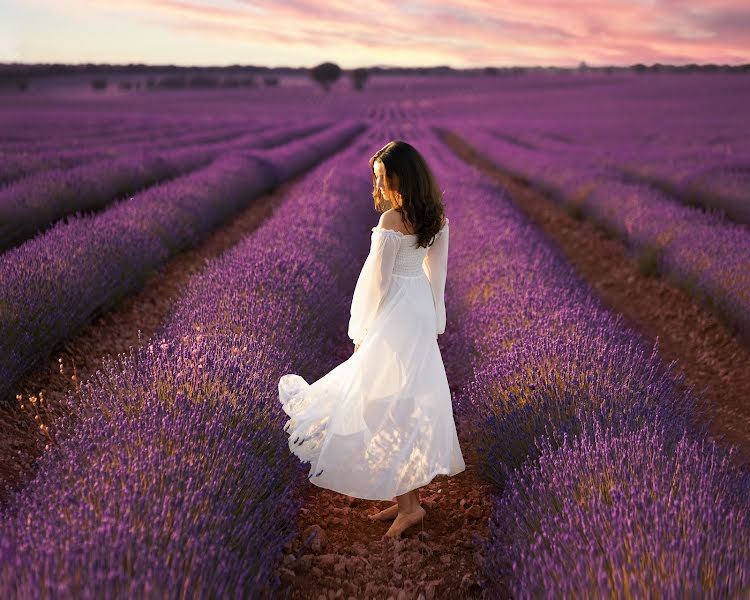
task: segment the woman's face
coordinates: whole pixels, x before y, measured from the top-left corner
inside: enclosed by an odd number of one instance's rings
[[[376,185],[385,199],[389,201],[393,206],[397,206],[401,203],[399,201],[400,199],[398,193],[393,189],[390,186],[386,176],[386,172],[384,164],[381,161],[377,160],[373,163],[374,172],[376,179]],[[395,185],[398,183],[397,176],[393,175]]]

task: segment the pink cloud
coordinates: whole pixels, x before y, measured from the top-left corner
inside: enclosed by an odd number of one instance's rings
[[[688,0],[657,0],[647,3],[642,0],[526,0],[522,3],[503,0],[447,0],[443,2],[405,2],[381,0],[355,4],[349,1],[282,0],[260,5],[251,2],[211,3],[201,0],[89,0],[92,9],[131,9],[138,20],[209,38],[267,44],[271,53],[274,46],[325,47],[335,54],[344,55],[355,49],[358,56],[367,56],[369,52],[393,53],[393,65],[410,52],[434,57],[432,64],[462,63],[466,65],[513,64],[574,64],[581,59],[593,64],[631,64],[639,62],[750,62],[750,6],[746,1],[720,0],[699,3]]]

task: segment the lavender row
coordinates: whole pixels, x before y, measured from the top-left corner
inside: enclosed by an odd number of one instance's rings
[[[565,438],[560,447],[553,447],[546,438],[539,439],[539,460],[511,474],[490,521],[489,558],[487,566],[494,574],[506,573],[517,597],[623,596],[644,597],[743,597],[750,588],[750,512],[746,501],[750,494],[750,475],[731,465],[731,455],[719,450],[713,441],[682,437],[675,447],[665,443],[667,424],[646,423],[635,430],[607,429],[595,420],[587,422],[588,431],[576,438]]]
[[[672,278],[700,301],[712,308],[728,323],[750,339],[750,231],[746,226],[733,223],[716,214],[706,213],[674,203],[661,192],[648,185],[624,182],[613,170],[607,171],[595,166],[576,165],[569,161],[556,164],[547,157],[543,159],[506,151],[507,147],[481,132],[469,131],[465,133],[466,140],[499,165],[521,174],[550,193],[572,211],[584,214],[625,241],[638,254],[644,270],[654,269]]]
[[[615,127],[599,133],[601,139],[591,139],[591,134],[584,136],[582,131],[565,135],[550,135],[527,126],[520,133],[505,129],[487,128],[486,133],[500,142],[495,144],[505,163],[530,177],[529,162],[533,163],[535,175],[541,173],[545,183],[554,186],[571,170],[582,170],[613,174],[634,182],[653,186],[664,192],[670,200],[690,206],[698,206],[721,213],[739,223],[750,224],[750,151],[744,140],[718,136],[719,142],[711,143],[717,136],[708,131],[693,132],[696,138],[677,141],[672,137],[662,139],[650,129],[646,131],[623,131]]]
[[[207,164],[222,154],[235,149],[271,147],[320,130],[325,124],[307,125],[275,128],[261,132],[240,133],[233,141],[206,143],[205,138],[193,137],[193,146],[179,147],[178,140],[187,141],[186,137],[164,140],[158,145],[147,143],[130,147],[127,156],[100,160],[91,164],[42,172],[0,190],[0,249],[6,249],[32,236],[43,227],[66,215],[79,211],[98,210],[113,202],[119,196],[132,193],[148,185],[180,175]],[[168,148],[167,152],[157,153],[158,148]]]
[[[449,208],[453,224],[447,300],[461,316],[457,321],[472,368],[470,383],[461,390],[458,405],[472,429],[481,473],[497,487],[489,535],[484,545],[485,573],[496,595],[523,597],[550,596],[689,595],[738,596],[750,583],[750,515],[745,498],[750,488],[748,474],[731,465],[732,452],[708,442],[704,405],[678,374],[659,360],[658,347],[650,348],[616,316],[608,312],[565,261],[502,192],[459,163],[444,162],[439,171],[452,174],[451,187],[471,202],[458,202]]]
[[[748,79],[744,78],[614,77],[572,77],[559,86],[546,77],[530,78],[527,84],[538,84],[536,91],[520,83],[477,93],[470,110],[456,105],[449,120],[460,114],[463,125],[480,128],[490,134],[497,135],[507,148],[506,152],[526,164],[527,160],[547,162],[551,170],[584,165],[601,169],[628,170],[644,183],[653,183],[669,193],[675,201],[724,211],[730,218],[747,224],[750,183],[747,173],[750,162],[750,122],[747,118]]]
[[[270,147],[317,132],[326,127],[326,123],[288,127],[260,133],[248,133],[230,141],[197,144],[184,148],[173,148],[159,153],[147,145],[132,148],[128,156],[102,160],[72,168],[46,171],[19,181],[0,190],[0,251],[10,248],[31,237],[50,224],[65,216],[79,212],[99,210],[107,206],[120,197],[132,194],[150,185],[180,176],[205,166],[223,154],[237,150]]]
[[[81,139],[75,136],[76,145],[71,147],[71,140],[67,138],[52,138],[53,144],[41,145],[38,141],[21,144],[13,151],[0,150],[0,185],[4,185],[30,175],[44,171],[74,167],[84,163],[102,159],[120,157],[133,152],[134,147],[140,149],[150,149],[167,148],[202,143],[235,137],[254,131],[261,131],[265,126],[250,128],[246,122],[242,127],[232,124],[213,125],[209,128],[203,129],[197,126],[180,128],[150,125],[144,126],[117,136],[111,134],[105,126],[96,137]],[[48,140],[51,134],[47,133]]]
[[[719,137],[717,143],[710,142],[717,137],[708,132],[699,132],[696,138],[677,142],[673,139],[661,139],[652,132],[630,133],[625,140],[612,139],[619,132],[611,131],[604,135],[605,144],[595,140],[561,142],[547,139],[539,140],[540,132],[530,132],[518,137],[518,141],[535,139],[539,142],[530,147],[542,156],[548,164],[549,180],[555,181],[554,170],[586,166],[590,170],[614,173],[636,183],[647,184],[664,192],[667,198],[689,206],[697,206],[723,214],[737,223],[750,224],[750,154],[745,141]],[[507,140],[508,136],[494,130],[493,134]]]
[[[144,129],[154,136],[171,135],[185,129],[188,124],[187,119],[145,118],[143,114],[135,114],[131,111],[112,113],[100,115],[89,110],[72,108],[68,106],[61,111],[48,109],[44,110],[13,107],[0,112],[0,125],[2,129],[0,140],[0,151],[8,154],[45,152],[53,149],[72,150],[106,138],[116,141],[127,140],[135,136],[144,136]]]
[[[289,449],[278,398],[278,378],[286,372],[298,372],[312,381],[342,359],[328,353],[344,337],[348,305],[360,259],[366,255],[371,206],[364,148],[377,143],[370,138],[313,170],[261,227],[194,277],[167,323],[149,345],[107,362],[94,381],[87,382],[79,395],[65,398],[78,426],[63,424],[58,446],[43,455],[36,478],[13,499],[13,508],[2,516],[0,587],[28,597],[53,588],[57,596],[179,596],[186,590],[201,597],[259,597],[279,590],[274,574],[284,545],[296,535],[295,518],[302,501],[297,489],[304,481],[304,470]],[[351,225],[362,222],[361,232]]]
[[[665,164],[663,157],[647,161],[641,159],[625,164],[619,165],[619,170],[625,175],[641,182],[650,184],[662,190],[667,194],[681,199],[683,203],[721,212],[735,222],[750,225],[750,156],[738,157],[731,154],[726,154],[717,158],[703,154],[698,159],[682,162],[671,160]]]
[[[728,323],[739,328],[746,338],[750,340],[750,230],[745,226],[728,222],[720,216],[692,211],[672,203],[659,192],[646,186],[602,179],[591,182],[590,192],[579,202],[580,209],[593,220],[625,240],[639,252],[642,268],[653,268],[667,275],[702,302],[712,308]]]
[[[106,211],[92,216],[78,216],[58,223],[45,233],[0,256],[0,353],[3,357],[0,367],[0,399],[8,398],[16,382],[59,343],[75,334],[79,328],[141,286],[150,273],[173,255],[203,239],[208,233],[259,195],[319,161],[321,155],[333,152],[363,128],[358,122],[344,123],[328,131],[269,151],[236,152],[217,159],[210,166],[166,184],[153,187],[125,202],[118,203]]]
[[[118,145],[135,144],[183,135],[194,135],[199,132],[241,130],[251,126],[274,121],[258,115],[229,115],[212,111],[202,114],[195,110],[186,110],[184,106],[163,112],[138,110],[138,105],[129,102],[118,107],[104,101],[94,105],[97,110],[92,110],[92,106],[56,105],[51,106],[46,102],[31,107],[7,106],[0,113],[0,152],[11,155],[15,153],[44,154],[56,149],[66,151],[92,147],[103,147],[110,143]]]

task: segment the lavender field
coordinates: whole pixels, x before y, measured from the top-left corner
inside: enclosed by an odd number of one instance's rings
[[[515,197],[450,150],[441,133],[452,132],[499,168],[546,195],[554,205],[609,232],[646,272],[684,290],[750,348],[750,126],[746,117],[750,78],[739,74],[566,74],[491,77],[375,77],[362,92],[338,88],[326,93],[306,85],[246,90],[134,92],[109,96],[5,93],[0,113],[0,381],[3,499],[0,509],[0,589],[5,597],[317,597],[342,588],[346,597],[579,597],[748,597],[750,591],[750,464],[739,459],[750,447],[731,444],[710,426],[719,407],[705,401],[703,387],[615,308],[602,302],[591,284],[529,218]],[[378,216],[372,204],[368,157],[393,138],[405,140],[423,153],[440,183],[452,231],[446,292],[447,330],[439,339],[468,470],[436,488],[424,528],[393,551],[364,523],[365,505],[349,498],[345,509],[331,507],[307,482],[307,468],[290,453],[277,387],[279,376],[294,371],[312,382],[352,354],[346,330],[352,293]],[[96,349],[99,370],[52,400],[27,392],[26,379],[72,345],[84,329],[135,296],[178,257],[200,247],[272,192],[282,197],[257,227],[213,259],[199,262],[153,335],[117,357]],[[739,407],[735,419],[750,437],[750,409]]]

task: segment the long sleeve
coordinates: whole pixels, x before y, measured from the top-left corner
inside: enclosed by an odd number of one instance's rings
[[[446,313],[444,296],[447,274],[447,266],[449,238],[449,222],[446,217],[446,222],[436,236],[425,257],[423,265],[430,282],[436,313],[436,334],[444,334],[446,323]]]
[[[396,232],[378,228],[372,228],[371,243],[370,251],[362,268],[356,284],[351,306],[348,330],[348,336],[357,344],[361,343],[377,313],[381,303],[389,288],[396,256],[400,245],[401,236]]]

